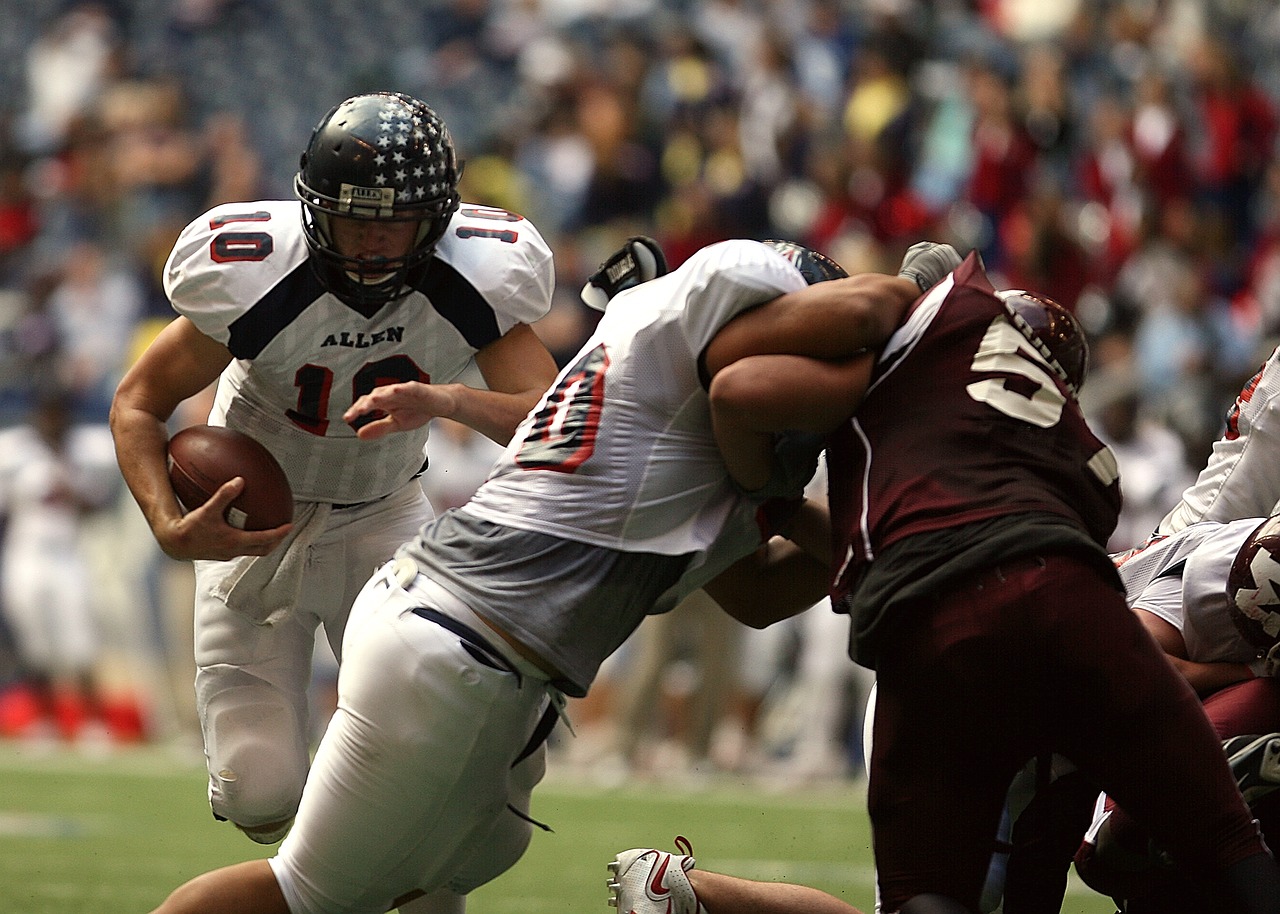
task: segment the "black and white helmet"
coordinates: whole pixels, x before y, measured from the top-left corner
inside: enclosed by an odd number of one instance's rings
[[[838,278],[845,278],[849,275],[839,264],[822,253],[794,242],[779,240],[767,240],[762,243],[775,250],[796,267],[809,285]]]
[[[1232,621],[1244,639],[1261,650],[1268,650],[1280,641],[1280,516],[1273,516],[1260,524],[1242,544],[1228,573],[1227,587]]]
[[[457,186],[461,170],[450,133],[441,118],[424,102],[400,93],[378,92],[351,97],[334,107],[314,129],[295,178],[295,193],[304,205],[304,231],[319,276],[326,289],[351,304],[376,307],[399,296],[410,273],[426,264],[460,202]],[[333,245],[332,216],[366,220],[419,223],[412,249],[403,258],[365,260],[341,254]]]

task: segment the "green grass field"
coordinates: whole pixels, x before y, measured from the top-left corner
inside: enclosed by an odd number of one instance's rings
[[[608,912],[605,865],[618,850],[640,845],[669,847],[676,833],[690,837],[700,866],[758,879],[803,882],[831,892],[870,913],[873,907],[873,872],[863,794],[860,784],[792,792],[771,791],[754,784],[726,782],[697,791],[588,788],[557,772],[553,771],[535,796],[534,815],[554,828],[555,834],[536,833],[530,851],[512,871],[471,895],[469,914],[567,914]],[[207,869],[265,854],[229,827],[212,821],[203,795],[204,773],[198,761],[158,748],[121,750],[104,759],[88,759],[69,751],[37,755],[0,742],[0,911],[4,914],[145,914],[179,883]],[[1073,880],[1063,914],[1111,914],[1114,907]]]

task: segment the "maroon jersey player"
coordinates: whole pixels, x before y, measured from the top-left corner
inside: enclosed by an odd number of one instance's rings
[[[1277,911],[1280,899],[1256,894],[1260,885],[1280,886],[1276,865],[1264,848],[1194,692],[1172,670],[1129,610],[1105,545],[1120,505],[1115,461],[1087,427],[1074,396],[1085,366],[1082,334],[1064,309],[1035,295],[995,291],[974,254],[921,298],[880,354],[862,405],[830,441],[831,504],[839,573],[833,595],[852,616],[852,656],[877,672],[878,692],[869,793],[883,911],[897,911],[917,895],[937,895],[975,911],[1010,779],[1036,754],[1059,751],[1125,802],[1174,856],[1217,882],[1226,908]]]
[[[919,297],[875,358],[861,403],[828,439],[835,603],[851,616],[850,656],[878,674],[868,793],[882,910],[888,914],[952,914],[977,910],[1010,780],[1034,757],[1057,751],[1123,803],[1176,859],[1211,883],[1223,910],[1280,912],[1280,870],[1261,840],[1194,691],[1176,674],[1128,607],[1106,546],[1121,500],[1115,461],[1086,425],[1075,397],[1088,359],[1084,337],[1071,314],[1033,293],[996,291],[973,254]],[[790,415],[812,416],[820,404],[807,402],[794,357],[778,353],[791,369],[785,394]],[[769,391],[747,387],[741,394],[759,416],[770,407]]]

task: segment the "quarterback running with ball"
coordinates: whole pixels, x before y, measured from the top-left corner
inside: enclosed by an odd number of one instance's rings
[[[506,211],[461,202],[456,188],[461,169],[447,127],[425,103],[405,95],[381,92],[350,98],[332,109],[314,130],[295,180],[297,200],[224,204],[198,217],[181,233],[164,269],[165,289],[179,317],[167,326],[126,375],[116,393],[110,418],[121,471],[162,549],[171,557],[195,561],[197,704],[203,732],[212,810],[262,844],[280,840],[291,824],[309,767],[308,689],[316,631],[321,625],[338,660],[349,607],[370,574],[433,513],[417,477],[426,467],[427,420],[438,415],[464,423],[503,444],[555,375],[555,362],[529,326],[548,312],[554,280],[551,252],[532,223]],[[296,504],[293,524],[258,533],[236,529],[222,518],[244,481],[228,481],[205,505],[184,515],[166,470],[167,423],[178,405],[217,381],[216,398],[207,422],[243,431],[269,448],[288,476]],[[417,391],[413,428],[371,442],[356,431],[370,416],[346,416],[352,403],[372,390],[389,388]],[[458,383],[474,360],[488,389]]]

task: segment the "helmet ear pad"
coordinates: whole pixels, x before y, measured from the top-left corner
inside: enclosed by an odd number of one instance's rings
[[[380,92],[352,97],[337,105],[317,124],[303,153],[294,183],[295,193],[303,203],[303,229],[318,277],[326,289],[351,305],[375,308],[401,295],[412,274],[425,266],[461,202],[457,187],[462,169],[446,125],[427,104],[401,93]],[[404,256],[363,261],[340,251],[334,243],[332,219],[336,217],[384,222],[414,222],[418,226],[414,241]]]
[[[1280,640],[1280,516],[1273,516],[1260,524],[1242,544],[1228,572],[1227,591],[1232,622],[1245,640],[1260,650],[1268,650]]]

